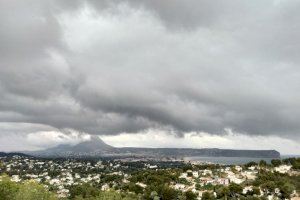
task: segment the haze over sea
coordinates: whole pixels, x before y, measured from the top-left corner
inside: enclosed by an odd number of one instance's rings
[[[238,164],[245,164],[252,161],[257,162],[261,161],[259,160],[264,160],[268,163],[270,163],[273,158],[260,158],[242,157],[206,157],[196,156],[194,157],[184,157],[184,160],[187,161],[198,161],[210,163],[219,164],[229,165]],[[283,159],[291,157],[300,157],[300,155],[281,155],[281,159]]]

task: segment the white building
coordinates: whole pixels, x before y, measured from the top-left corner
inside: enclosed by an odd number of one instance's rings
[[[290,172],[290,170],[292,166],[288,165],[281,165],[279,166],[274,168],[275,171],[281,173],[287,173],[289,170]]]

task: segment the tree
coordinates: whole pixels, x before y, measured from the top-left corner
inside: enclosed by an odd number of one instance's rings
[[[20,187],[16,195],[16,200],[53,200],[57,200],[57,197],[52,193],[47,190],[44,186],[39,184],[34,181],[28,181],[23,184]]]
[[[140,186],[133,183],[130,183],[129,186],[129,190],[137,194],[141,193],[142,195],[143,191],[143,187]]]
[[[198,183],[195,184],[195,189],[198,190],[200,190],[201,189],[201,185]]]
[[[215,199],[212,193],[208,192],[206,192],[202,193],[202,195],[201,200],[211,200]]]
[[[104,192],[100,193],[100,194],[97,198],[97,200],[99,199],[100,200],[122,200],[122,197],[120,193],[113,191],[108,191]]]
[[[252,161],[250,163],[249,161],[246,165],[245,163],[245,167],[257,166],[256,165],[258,164],[256,162]]]
[[[236,196],[237,194],[241,194],[243,190],[243,187],[241,185],[234,183],[230,183],[229,188],[229,190],[232,195],[232,196]]]
[[[259,187],[253,187],[252,189],[253,195],[258,195],[259,196],[260,195],[260,191]]]
[[[216,191],[218,199],[223,198],[223,196],[225,200],[227,200],[227,198],[230,194],[230,191],[228,187],[224,186],[221,187],[216,190]]]
[[[189,190],[186,192],[185,193],[186,199],[189,200],[196,200],[197,199],[197,195],[193,192]]]
[[[3,176],[1,181],[0,182],[0,200],[16,199],[15,198],[15,197],[19,188],[19,185],[18,187],[17,183],[11,181],[8,176]]]
[[[277,159],[273,159],[272,158],[271,163],[274,167],[277,167],[282,164],[281,160]]]
[[[274,181],[269,181],[265,182],[265,183],[261,185],[261,188],[266,192],[270,193],[274,193],[275,187],[276,189],[276,183],[275,185]]]
[[[289,183],[285,183],[282,187],[281,185],[280,188],[279,187],[281,194],[282,192],[282,197],[288,199],[289,199],[291,194],[292,194],[295,189],[295,186]]]
[[[290,164],[291,164],[293,169],[300,169],[300,158],[290,158]]]
[[[241,196],[240,200],[267,200],[267,199],[263,197],[260,197],[250,196],[249,195],[245,197]]]
[[[70,187],[70,197],[73,198],[77,196],[82,196],[84,198],[91,197],[95,197],[99,195],[100,194],[100,190],[88,184],[84,184],[80,185],[74,185]]]
[[[173,200],[177,198],[177,194],[176,190],[173,189],[167,186],[164,186],[162,190],[161,195],[162,200]]]
[[[267,166],[267,162],[264,160],[260,160],[259,165],[261,167],[266,167]]]
[[[213,190],[214,188],[214,186],[210,183],[209,183],[205,185],[204,184],[203,189],[208,190]]]
[[[297,170],[300,169],[300,161],[298,161],[292,164],[292,168]]]

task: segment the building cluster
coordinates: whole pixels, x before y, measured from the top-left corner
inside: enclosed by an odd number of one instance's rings
[[[69,194],[69,186],[82,184],[86,183],[99,184],[99,187],[102,187],[102,190],[106,190],[111,187],[107,184],[100,184],[101,180],[103,177],[111,175],[111,176],[115,175],[123,177],[123,181],[126,182],[129,174],[124,173],[124,169],[121,169],[121,164],[117,162],[105,162],[105,164],[101,161],[96,162],[69,160],[44,160],[42,161],[36,158],[29,158],[18,156],[14,156],[11,158],[0,158],[1,162],[0,170],[0,174],[6,174],[10,175],[12,181],[19,182],[26,180],[33,180],[43,184],[55,191],[57,191],[59,197],[67,197]]]
[[[242,185],[247,181],[247,186],[243,187],[242,193],[246,194],[253,191],[254,186],[248,185],[248,181],[254,181],[257,177],[258,173],[261,168],[257,164],[256,166],[244,167],[237,165],[233,166],[224,166],[219,169],[209,170],[211,169],[197,170],[188,170],[180,174],[179,178],[185,180],[180,183],[174,183],[173,186],[174,189],[185,191],[192,191],[198,195],[198,199],[201,199],[203,192],[211,192],[216,198],[216,192],[213,192],[213,187],[218,185],[227,186],[231,183]],[[264,168],[264,170],[269,171],[273,173],[275,172],[283,174],[295,175],[296,172],[299,176],[299,172],[292,170],[292,166],[283,164],[277,167],[271,168]],[[279,188],[275,188],[275,193],[270,195],[271,194],[263,194],[267,193],[260,188],[260,196],[267,196],[269,200],[274,199],[276,195],[280,195],[280,191]],[[292,196],[297,196],[295,189]]]
[[[57,192],[58,196],[64,198],[70,195],[69,187],[86,183],[96,185],[103,190],[109,190],[117,185],[115,181],[117,179],[122,183],[130,183],[130,172],[132,165],[120,160],[93,161],[71,160],[52,160],[32,158],[17,156],[10,158],[4,157],[0,158],[0,174],[6,174],[10,176],[12,181],[19,182],[26,180],[33,180],[43,184],[50,189]],[[183,192],[191,191],[198,195],[198,199],[201,199],[203,193],[208,192],[215,193],[212,189],[216,186],[227,186],[233,183],[243,186],[243,194],[253,191],[253,186],[248,184],[246,185],[242,183],[255,180],[257,177],[260,169],[259,165],[246,167],[244,166],[234,165],[232,166],[220,166],[217,168],[210,168],[200,169],[194,168],[181,171],[178,177],[178,181],[171,182],[170,187]],[[137,163],[132,169],[147,170],[159,170],[159,164],[148,163],[144,161],[134,161]],[[290,173],[294,173],[290,165],[279,165],[281,166],[266,169],[270,171],[285,174]],[[148,185],[139,181],[133,184],[145,189]],[[260,195],[264,195],[264,191],[260,188]]]
[[[194,171],[192,170],[188,170],[180,175],[179,178],[185,180],[180,183],[174,183],[173,188],[178,190],[187,191],[191,190],[199,195],[199,199],[201,199],[202,193],[209,191],[213,186],[220,185],[228,186],[231,182],[232,183],[240,184],[247,180],[253,180],[256,178],[258,171],[255,167],[250,167],[247,169],[243,169],[241,166],[237,165],[233,167],[223,167],[219,169],[213,169],[215,170],[207,169]]]

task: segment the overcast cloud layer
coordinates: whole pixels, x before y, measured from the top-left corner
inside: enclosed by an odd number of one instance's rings
[[[181,136],[191,132],[203,132],[214,135],[225,135],[228,128],[239,134],[261,137],[283,138],[299,142],[300,134],[300,55],[300,17],[299,13],[300,2],[291,0],[243,1],[180,0],[84,1],[76,1],[0,0],[0,117],[1,137],[23,133],[28,134],[43,131],[55,131],[105,135],[118,135],[122,133],[141,133],[147,130],[160,130]]]

